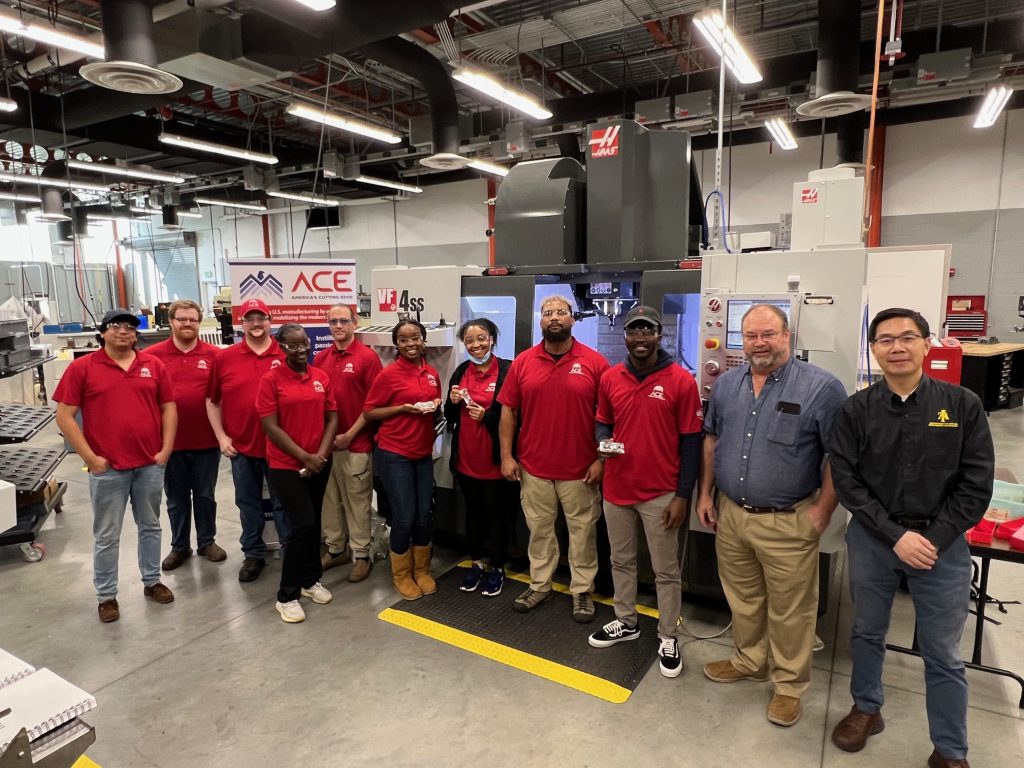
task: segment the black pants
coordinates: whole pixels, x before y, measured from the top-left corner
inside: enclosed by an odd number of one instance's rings
[[[330,470],[330,460],[318,473],[303,479],[297,470],[268,469],[268,480],[274,494],[284,508],[285,515],[291,527],[291,533],[284,551],[280,586],[277,599],[280,603],[298,599],[302,588],[309,588],[319,581],[322,575],[320,556],[321,522],[321,510]]]
[[[466,505],[466,527],[470,558],[478,561],[484,557],[485,537],[490,542],[490,560],[493,567],[504,568],[508,558],[509,529],[519,509],[520,483],[503,480],[481,480],[457,472],[457,478]]]

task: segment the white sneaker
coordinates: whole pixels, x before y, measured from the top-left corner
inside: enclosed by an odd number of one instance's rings
[[[298,600],[293,600],[285,603],[277,602],[275,606],[283,621],[289,623],[299,623],[305,621],[305,614]]]
[[[307,589],[305,588],[301,589],[301,595],[308,598],[318,604],[325,604],[330,603],[333,599],[333,594],[318,581],[314,585]]]

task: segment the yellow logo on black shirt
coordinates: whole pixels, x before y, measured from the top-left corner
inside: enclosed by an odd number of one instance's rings
[[[928,427],[939,427],[954,428],[960,425],[956,422],[950,421],[950,417],[946,409],[940,409],[937,414],[936,421],[929,422]]]

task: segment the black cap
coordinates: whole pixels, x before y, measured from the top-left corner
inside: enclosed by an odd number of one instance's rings
[[[138,317],[133,314],[125,308],[115,308],[105,313],[99,325],[99,331],[102,333],[106,331],[109,323],[116,322],[126,321],[132,324],[138,329],[141,323]]]
[[[624,320],[623,327],[625,329],[638,322],[644,322],[660,328],[661,326],[661,320],[660,313],[655,309],[651,307],[643,305],[636,305],[626,315]]]

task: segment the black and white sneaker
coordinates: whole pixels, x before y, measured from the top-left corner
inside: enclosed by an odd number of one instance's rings
[[[617,619],[605,625],[597,632],[589,636],[589,644],[593,647],[600,648],[609,647],[618,643],[638,638],[640,634],[639,628],[635,627],[629,627]]]
[[[680,675],[683,669],[683,665],[676,638],[661,638],[658,653],[660,670],[662,675],[669,678],[674,678]]]

